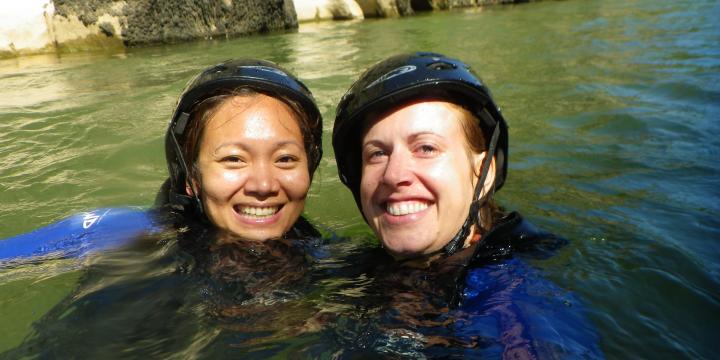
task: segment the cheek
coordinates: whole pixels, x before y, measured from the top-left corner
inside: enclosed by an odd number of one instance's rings
[[[445,198],[451,201],[451,204],[446,204],[446,206],[450,205],[463,207],[466,202],[470,203],[473,191],[473,178],[472,169],[469,164],[467,158],[459,155],[447,159],[430,167],[425,169],[425,180],[433,184],[434,191],[439,195],[444,194]]]
[[[377,174],[375,173],[378,171],[373,171],[373,169],[364,168],[362,171],[360,186],[360,192],[361,204],[369,203],[372,198],[373,194],[376,190],[378,186]]]
[[[202,178],[202,191],[207,194],[216,197],[224,196],[240,187],[245,180],[245,176],[236,171],[221,169],[211,168],[204,171],[201,168]]]
[[[452,180],[454,185],[448,188],[453,199],[457,202],[457,206],[464,211],[469,207],[472,200],[474,187],[473,184],[474,175],[470,166],[466,158],[461,158],[453,167],[452,171],[455,175]]]
[[[308,170],[299,170],[297,171],[291,171],[281,174],[279,179],[288,195],[293,200],[305,199],[310,186],[310,178]]]

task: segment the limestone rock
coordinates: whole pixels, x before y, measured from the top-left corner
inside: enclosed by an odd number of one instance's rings
[[[291,0],[186,0],[182,1],[140,0],[123,1],[113,0],[55,0],[55,15],[69,19],[75,17],[87,27],[95,25],[99,26],[98,21],[105,16],[114,19],[117,26],[109,26],[113,21],[107,22],[101,32],[105,34],[118,34],[125,45],[132,45],[154,43],[168,43],[203,38],[231,37],[253,33],[296,28],[297,20]]]
[[[207,38],[226,38],[255,33],[298,28],[298,23],[293,0],[74,0],[24,0],[0,2],[0,57],[13,56],[29,53],[84,50],[156,43],[168,43]]]
[[[412,3],[414,1],[408,0],[356,0],[363,12],[365,17],[392,17],[405,16],[414,14]]]
[[[355,0],[294,0],[295,10],[299,21],[329,20],[360,19],[364,18],[363,12],[361,8]]]

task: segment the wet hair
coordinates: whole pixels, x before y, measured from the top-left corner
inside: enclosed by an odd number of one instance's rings
[[[454,109],[462,113],[459,118],[465,139],[465,143],[469,154],[478,154],[488,151],[486,137],[484,132],[480,125],[480,120],[468,109],[458,104],[452,103],[447,103]],[[494,185],[488,199],[485,203],[479,210],[479,215],[480,231],[482,235],[488,231],[505,215],[501,208],[497,205],[492,197],[494,193]],[[474,175],[478,177],[478,181],[481,176],[480,169],[473,169]]]
[[[308,159],[308,168],[311,180],[314,172],[312,164],[316,164],[320,153],[313,141],[310,116],[306,113],[298,103],[286,97],[266,91],[260,91],[247,87],[242,87],[237,89],[222,91],[207,98],[193,107],[190,112],[190,120],[182,141],[181,149],[189,172],[187,181],[199,178],[199,170],[197,164],[201,142],[206,126],[223,104],[235,97],[252,98],[261,95],[266,95],[281,101],[290,108],[296,119],[302,135],[306,154]]]

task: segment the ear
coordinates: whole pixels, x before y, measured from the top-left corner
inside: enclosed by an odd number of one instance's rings
[[[496,171],[496,166],[495,158],[493,157],[488,170],[480,197],[484,196],[486,194],[492,190],[493,185],[495,181]],[[483,153],[473,155],[474,165],[475,179],[474,183],[480,180],[483,165],[483,161],[487,155],[487,151],[481,152]]]
[[[199,190],[200,188],[198,182],[193,178],[191,179],[188,180],[190,181],[186,181],[186,185],[185,190],[187,195],[193,198],[193,194],[200,196],[199,195]],[[193,192],[194,189],[194,193]]]

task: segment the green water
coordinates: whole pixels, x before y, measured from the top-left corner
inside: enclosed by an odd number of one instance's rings
[[[363,237],[369,234],[349,194],[337,179],[330,141],[334,108],[344,91],[365,67],[389,55],[402,51],[431,50],[457,57],[472,65],[490,86],[510,125],[510,177],[497,199],[508,209],[518,210],[538,225],[570,239],[570,245],[540,265],[548,278],[583,297],[601,334],[601,347],[608,358],[717,358],[720,315],[720,143],[720,4],[716,1],[574,1],[556,1],[427,14],[400,19],[302,24],[298,32],[130,50],[123,53],[25,57],[0,62],[0,239],[25,232],[77,212],[98,207],[129,205],[149,206],[166,174],[163,151],[163,134],[177,96],[189,78],[202,68],[230,57],[258,57],[278,62],[298,75],[313,91],[325,119],[324,158],[314,182],[307,210],[308,218],[344,235]],[[72,266],[56,262],[0,274],[0,352],[21,343],[35,321],[75,287],[79,274]]]

